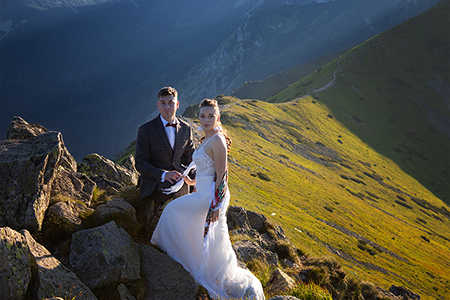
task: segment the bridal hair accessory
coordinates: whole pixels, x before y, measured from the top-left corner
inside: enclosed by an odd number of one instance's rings
[[[175,184],[168,188],[162,189],[161,188],[162,193],[167,194],[169,194],[174,193],[179,191],[183,185],[184,180],[180,180]],[[196,165],[193,160],[183,173],[183,176],[187,176],[191,170],[196,168]]]

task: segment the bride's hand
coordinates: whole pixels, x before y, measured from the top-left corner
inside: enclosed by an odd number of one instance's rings
[[[219,214],[220,210],[218,209],[214,211],[213,212],[211,217],[211,221],[214,222],[218,221],[219,218]]]

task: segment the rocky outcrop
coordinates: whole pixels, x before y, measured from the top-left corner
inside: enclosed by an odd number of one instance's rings
[[[261,246],[254,242],[249,240],[242,240],[234,243],[232,247],[236,254],[238,260],[245,262],[249,262],[255,260],[259,260],[271,265],[278,266],[278,257],[276,253],[263,249]]]
[[[48,132],[49,130],[39,124],[35,123],[31,124],[27,122],[22,118],[16,115],[10,123],[8,130],[6,135],[7,139],[14,139],[25,140],[30,139],[44,133]]]
[[[417,294],[403,287],[400,287],[393,285],[389,288],[389,292],[390,292],[404,300],[419,300],[421,299],[420,295]]]
[[[119,294],[121,300],[136,300],[136,299],[128,289],[122,282],[118,287],[117,290]]]
[[[245,234],[263,239],[268,243],[276,239],[278,240],[289,241],[283,230],[280,226],[273,226],[264,215],[255,212],[249,211],[241,207],[237,206],[230,206],[227,212],[227,219],[228,229],[236,234]]]
[[[277,268],[272,274],[267,284],[266,293],[271,294],[280,294],[288,292],[289,290],[293,288],[296,284],[295,280],[293,279],[279,268]]]
[[[83,173],[75,172],[72,170],[68,170],[60,166],[57,170],[57,175],[55,179],[52,184],[51,196],[61,196],[82,201],[89,206],[91,202],[93,195],[94,190],[96,187],[96,183]]]
[[[233,244],[233,248],[239,260],[244,262],[248,262],[256,259],[261,260],[271,265],[278,266],[278,260],[293,259],[284,253],[280,258],[277,252],[280,245],[283,245],[284,248],[291,248],[291,252],[294,252],[293,246],[284,233],[283,229],[279,226],[273,226],[264,215],[250,211],[238,206],[230,206],[227,213],[227,218],[228,228],[230,231],[230,235],[251,237],[251,240],[246,239],[241,241],[238,241]]]
[[[112,220],[114,220],[118,225],[124,229],[131,235],[133,235],[137,232],[139,224],[136,215],[136,211],[134,207],[122,198],[116,198],[109,200],[104,204],[99,205],[91,216],[92,223],[98,225],[104,224]]]
[[[34,232],[40,229],[49,203],[51,192],[51,186],[54,180],[56,171],[59,166],[76,170],[76,164],[74,159],[68,152],[63,142],[62,135],[58,132],[48,132],[28,140],[10,140],[0,141],[0,226],[8,226],[19,230],[24,228]]]
[[[2,299],[37,299],[37,291],[36,289],[39,283],[37,273],[36,262],[29,249],[26,238],[16,231],[8,227],[0,228],[0,290]]]
[[[104,204],[98,206],[95,211],[95,217],[102,221],[107,220],[116,216],[121,219],[126,219],[130,224],[130,226],[136,226],[138,223],[136,216],[136,212],[134,207],[127,202],[122,198],[116,198],[109,200]]]
[[[130,281],[140,279],[140,256],[138,247],[125,230],[117,226],[115,222],[112,221],[104,225],[91,229],[76,232],[72,237],[71,251],[69,257],[70,267],[81,280],[90,288],[94,288],[111,284],[121,281]]]
[[[79,280],[75,274],[63,265],[43,246],[37,243],[28,231],[24,230],[23,229],[22,234],[25,239],[30,250],[36,261],[38,270],[39,280],[38,298],[40,299],[51,298],[57,295],[66,299],[94,300],[97,299],[88,287]]]
[[[142,266],[142,271],[147,291],[145,295],[145,300],[157,300],[161,299],[182,300],[195,300],[195,298],[198,288],[193,277],[178,263],[165,254],[157,250],[150,246],[139,244],[142,254],[141,258]]]
[[[137,184],[139,174],[134,166],[134,159],[131,155],[123,165],[119,165],[106,158],[94,153],[84,157],[79,165],[79,171],[88,175],[94,181],[95,181],[98,187],[106,190],[109,189],[113,189],[116,191],[123,187]]]
[[[47,211],[47,215],[52,215],[55,217],[64,221],[68,224],[72,231],[78,230],[82,230],[82,221],[79,217],[79,213],[77,211],[74,207],[74,202],[70,201],[66,202],[61,201],[54,204],[49,207]]]

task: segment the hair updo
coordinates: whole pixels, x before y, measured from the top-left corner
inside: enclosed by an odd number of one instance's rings
[[[200,104],[200,109],[204,107],[212,107],[217,115],[220,116],[220,111],[218,103],[215,99],[204,99]],[[219,118],[218,123],[219,127],[220,125],[220,131],[226,139],[227,148],[228,152],[231,148],[232,141],[230,136],[228,132],[222,125]],[[203,141],[204,137],[200,140]]]

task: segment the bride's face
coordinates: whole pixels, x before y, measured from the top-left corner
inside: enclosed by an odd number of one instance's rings
[[[219,116],[216,112],[214,108],[209,106],[205,106],[200,109],[199,114],[199,118],[200,124],[204,131],[214,130],[214,129],[218,124]]]

